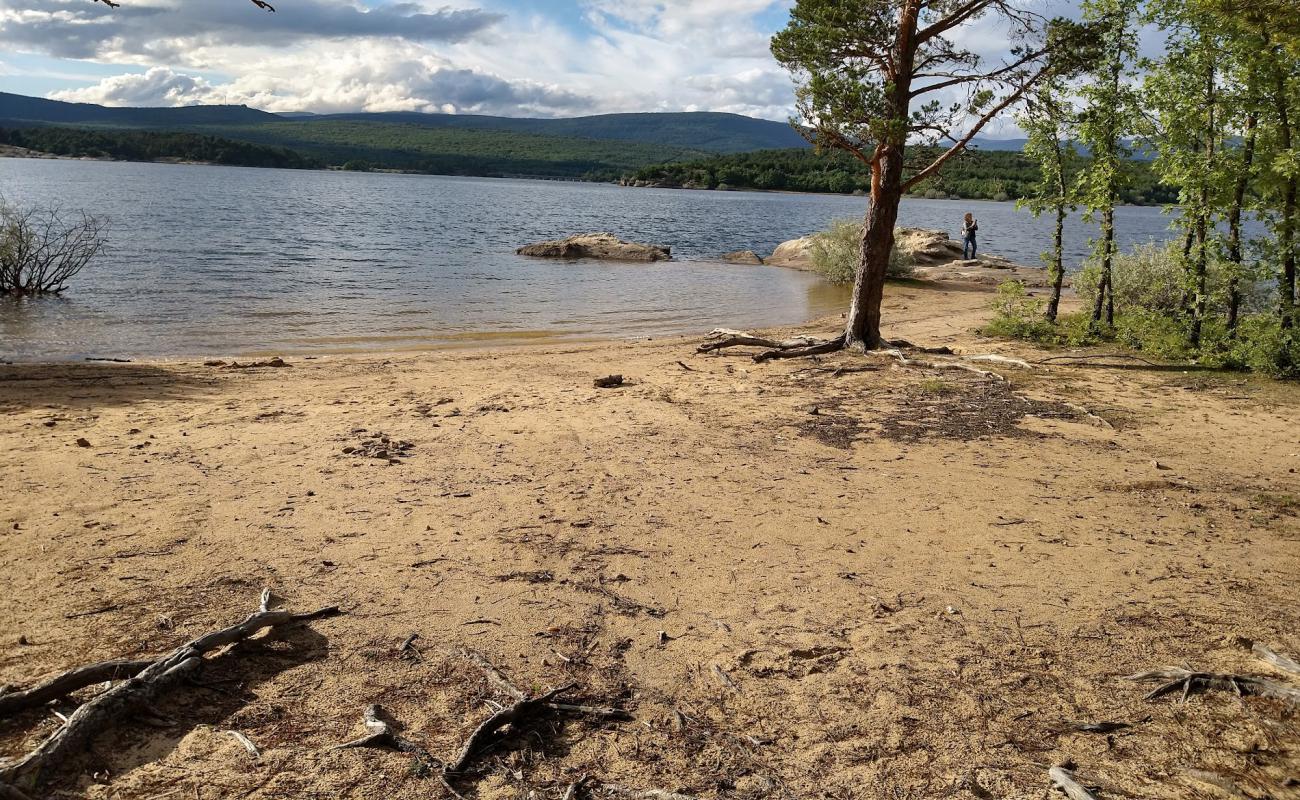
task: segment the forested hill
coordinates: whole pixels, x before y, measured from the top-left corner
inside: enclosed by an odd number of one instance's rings
[[[0,120],[19,123],[108,126],[134,128],[160,128],[216,124],[243,124],[280,121],[279,116],[244,106],[200,106],[169,108],[144,108],[110,107],[81,103],[71,103],[0,92]]]
[[[804,139],[787,123],[716,112],[612,114],[562,119],[540,119],[405,112],[320,115],[277,115],[241,106],[200,106],[176,108],[122,108],[63,102],[0,92],[0,120],[22,124],[49,124],[157,129],[191,128],[197,126],[238,126],[242,128],[264,125],[300,125],[306,128],[337,123],[409,126],[430,129],[494,131],[536,136],[632,142],[714,153],[733,153],[762,149],[806,147]]]
[[[627,185],[704,189],[746,189],[836,193],[865,192],[871,183],[868,167],[844,152],[818,154],[806,149],[783,149],[711,157],[648,166],[627,172],[621,181]],[[1013,200],[1030,194],[1031,185],[1039,179],[1038,165],[1019,152],[976,149],[950,161],[937,176],[915,188],[913,195],[942,198]],[[1124,203],[1143,205],[1177,202],[1178,190],[1159,183],[1148,162],[1132,162],[1134,185],[1123,193]],[[933,148],[915,148],[908,152],[915,163],[928,163],[940,152]]]
[[[39,152],[70,157],[141,161],[180,160],[235,166],[309,169],[324,168],[325,162],[287,149],[231,140],[203,134],[129,130],[98,130],[51,126],[10,129],[0,127],[0,143]]]

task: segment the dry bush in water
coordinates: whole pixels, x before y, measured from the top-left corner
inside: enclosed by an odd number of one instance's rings
[[[0,294],[19,297],[61,293],[70,279],[76,275],[105,248],[105,220],[81,212],[66,212],[59,208],[23,208],[0,203]]]

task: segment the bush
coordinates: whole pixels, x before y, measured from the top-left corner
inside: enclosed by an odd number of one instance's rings
[[[811,255],[814,268],[831,282],[842,284],[852,283],[855,279],[859,260],[862,230],[862,223],[850,220],[833,220],[827,230],[814,234]],[[886,273],[888,277],[901,278],[911,274],[911,263],[894,248],[891,253]]]
[[[1162,244],[1150,243],[1137,246],[1127,252],[1117,254],[1112,265],[1112,274],[1116,313],[1134,309],[1143,309],[1148,311],[1177,313],[1181,308],[1184,291],[1185,269],[1177,243]],[[1095,301],[1101,276],[1100,265],[1090,262],[1083,271],[1074,278],[1074,289],[1090,308]]]
[[[999,285],[994,305],[995,315],[993,320],[981,331],[987,335],[1026,340],[1047,344],[1058,344],[1063,340],[1057,327],[1044,318],[1046,301],[1029,296],[1023,283],[1016,281],[1008,281]]]
[[[1217,337],[1215,350],[1205,359],[1210,363],[1228,368],[1243,369],[1281,379],[1300,379],[1300,328],[1283,329],[1277,316],[1273,314],[1257,314],[1240,319],[1235,338]]]
[[[0,294],[20,297],[60,293],[65,290],[67,281],[79,273],[90,261],[101,253],[105,245],[105,224],[102,220],[84,213],[68,214],[58,208],[44,209],[22,209],[0,202]]]

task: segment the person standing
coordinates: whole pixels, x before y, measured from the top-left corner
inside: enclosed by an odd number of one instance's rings
[[[972,213],[967,212],[965,216],[962,229],[963,257],[966,261],[976,258],[977,252],[977,238],[978,224]]]

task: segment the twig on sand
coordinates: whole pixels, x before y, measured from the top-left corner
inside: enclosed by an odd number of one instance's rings
[[[1129,676],[1125,679],[1140,682],[1158,682],[1162,684],[1143,698],[1151,700],[1181,689],[1182,693],[1179,702],[1185,702],[1193,691],[1214,689],[1232,692],[1239,696],[1253,695],[1296,703],[1300,703],[1300,689],[1267,679],[1242,675],[1199,672],[1179,667],[1166,667]]]
[[[261,609],[236,625],[201,636],[156,659],[124,681],[108,689],[79,707],[64,724],[26,755],[0,767],[0,785],[7,783],[19,787],[38,787],[72,763],[91,738],[129,716],[133,711],[149,708],[157,697],[204,664],[208,653],[247,640],[263,630],[311,621],[341,613],[337,607],[329,607],[305,614],[266,610],[270,599],[269,590],[263,593]],[[85,680],[85,675],[103,664],[74,669],[41,686],[67,679],[68,685]]]
[[[253,742],[245,735],[239,731],[229,730],[225,733],[235,739],[252,757],[257,762],[261,762],[261,753]]]
[[[1278,670],[1300,677],[1300,663],[1287,656],[1279,654],[1262,644],[1254,643],[1252,647],[1252,651],[1256,657]]]
[[[1095,795],[1077,781],[1073,772],[1073,765],[1069,764],[1055,765],[1049,769],[1049,776],[1054,785],[1059,788],[1072,800],[1097,800]]]

